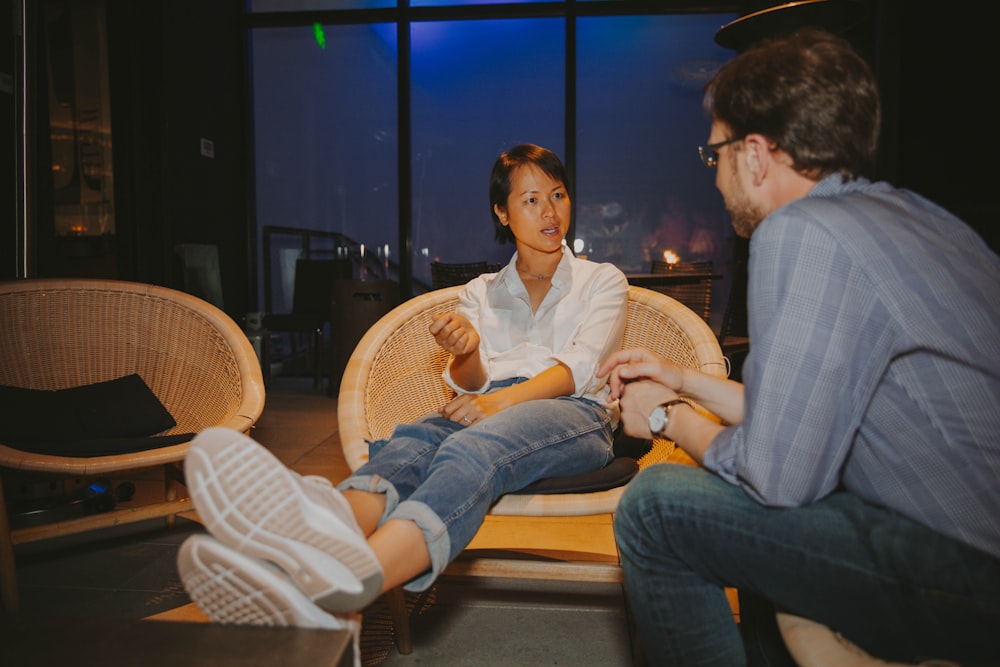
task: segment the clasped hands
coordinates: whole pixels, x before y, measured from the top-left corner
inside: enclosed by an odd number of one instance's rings
[[[628,435],[641,438],[651,438],[648,422],[648,417],[655,407],[677,397],[683,385],[685,368],[665,359],[645,348],[636,348],[617,352],[608,357],[598,370],[598,377],[607,375],[611,391],[609,400],[620,399],[623,428]]]

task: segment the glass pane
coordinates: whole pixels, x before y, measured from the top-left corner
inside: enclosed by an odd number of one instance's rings
[[[248,12],[253,13],[283,12],[298,11],[325,10],[368,9],[396,7],[396,0],[248,0]]]
[[[702,87],[718,67],[735,53],[714,44],[714,33],[735,15],[712,14],[581,18],[578,22],[577,83],[577,242],[581,251],[595,261],[611,261],[628,273],[649,273],[652,260],[662,260],[669,250],[682,262],[712,261],[715,273],[723,273],[732,254],[733,232],[721,198],[714,185],[715,173],[703,165],[695,148],[708,137],[710,126],[702,110]],[[713,304],[713,321],[720,320],[726,293],[717,289]]]
[[[475,5],[498,4],[521,4],[537,2],[546,2],[550,0],[411,0],[410,5],[414,7],[421,6],[462,6]]]
[[[565,32],[563,19],[514,19],[506,20],[431,22],[412,25],[413,218],[414,278],[418,289],[430,286],[430,262],[435,259],[445,262],[508,261],[515,247],[499,244],[495,241],[488,197],[489,170],[499,153],[519,143],[534,143],[547,147],[564,158]]]
[[[54,242],[54,254],[44,253],[41,270],[46,275],[115,277],[117,270],[115,254],[116,228],[112,148],[112,134],[105,6],[103,1],[73,3],[63,0],[50,0],[44,4],[42,34],[48,87],[47,124],[50,134],[51,163],[42,167],[51,171],[53,238],[45,234],[44,244]]]
[[[350,256],[355,277],[380,277],[386,273],[384,258],[374,252],[389,246],[392,278],[399,263],[393,259],[398,240],[397,127],[397,50],[395,26],[387,24],[255,29],[251,35],[256,176],[256,210],[260,256],[260,301],[270,312],[289,312],[291,296],[290,281],[297,258],[335,259]],[[268,234],[270,248],[264,248],[264,229],[283,227],[290,233]],[[363,252],[369,261],[368,272],[362,276],[360,260]],[[265,273],[269,273],[270,285],[264,285]]]

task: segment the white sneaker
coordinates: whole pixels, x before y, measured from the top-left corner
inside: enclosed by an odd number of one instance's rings
[[[360,665],[360,644],[361,616],[358,612],[337,616],[322,610],[306,597],[281,569],[268,562],[247,556],[227,547],[208,535],[193,535],[181,545],[177,559],[179,572],[186,591],[193,602],[214,622],[225,624],[313,628],[348,631],[352,633],[355,665]]]
[[[319,504],[326,504],[333,510],[339,519],[350,527],[360,536],[364,536],[350,505],[343,495],[327,478],[316,475],[303,476],[293,471],[289,470],[292,475],[300,480],[303,491]]]
[[[342,612],[360,611],[380,594],[383,579],[381,567],[360,531],[347,503],[331,485],[325,488],[315,480],[301,477],[287,468],[264,447],[237,431],[215,426],[202,432],[193,441],[185,460],[185,475],[194,505],[210,533],[222,543],[246,555],[272,562],[283,570],[308,598],[327,611]]]

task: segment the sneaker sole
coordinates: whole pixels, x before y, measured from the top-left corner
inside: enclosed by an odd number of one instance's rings
[[[364,538],[340,519],[332,509],[318,506],[307,497],[290,471],[264,447],[240,433],[226,428],[211,428],[200,433],[193,442],[185,461],[185,474],[194,505],[209,531],[222,543],[244,554],[272,562],[284,570],[309,598],[324,609],[334,612],[351,612],[363,608],[381,593],[382,579],[381,568]]]
[[[188,595],[212,621],[227,624],[334,629],[346,629],[349,622],[343,622],[318,608],[292,583],[273,566],[239,553],[204,535],[195,535],[185,540],[178,553],[178,569]]]

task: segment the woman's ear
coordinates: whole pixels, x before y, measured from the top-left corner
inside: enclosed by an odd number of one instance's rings
[[[507,215],[506,210],[498,204],[494,204],[494,211],[503,226],[508,226]]]

